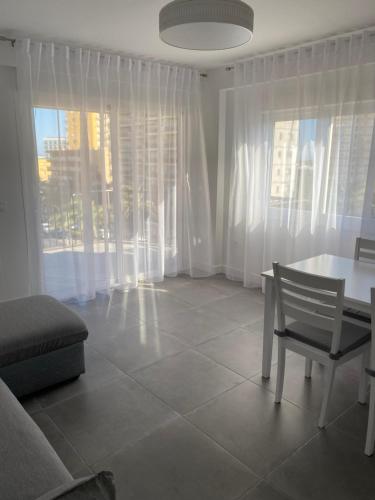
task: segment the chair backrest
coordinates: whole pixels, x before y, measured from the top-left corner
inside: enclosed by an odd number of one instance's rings
[[[282,266],[275,262],[273,266],[277,307],[278,329],[283,332],[286,328],[285,317],[316,327],[331,333],[331,353],[335,354],[339,351],[341,335],[345,279],[334,279],[308,273]]]
[[[357,237],[356,240],[355,250],[354,257],[355,260],[370,260],[375,262],[375,240],[368,239],[359,237]]]

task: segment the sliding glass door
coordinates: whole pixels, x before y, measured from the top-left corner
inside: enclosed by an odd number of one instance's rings
[[[34,108],[35,127],[38,161],[42,248],[43,252],[43,273],[46,292],[56,296],[66,297],[75,296],[80,277],[90,263],[85,260],[94,260],[96,274],[95,279],[97,287],[105,289],[117,282],[116,255],[115,222],[110,132],[110,115],[92,111],[84,113],[72,110],[48,108]],[[81,141],[87,142],[86,147],[81,147]]]
[[[85,297],[89,293],[117,286],[134,286],[136,279],[154,279],[164,267],[164,260],[176,258],[177,236],[176,198],[181,187],[177,154],[178,142],[177,119],[172,115],[159,116],[152,114],[133,120],[130,113],[101,113],[97,111],[81,112],[75,110],[35,107],[34,116],[38,163],[39,198],[43,277],[45,291],[60,298]],[[116,139],[112,140],[113,129]]]

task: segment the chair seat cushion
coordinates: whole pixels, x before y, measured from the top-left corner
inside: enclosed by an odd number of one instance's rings
[[[79,316],[55,299],[46,295],[37,295],[3,302],[0,302],[0,367],[5,366],[68,346],[86,339],[88,335],[87,328]]]
[[[366,313],[367,312],[360,311],[356,309],[350,308],[345,308],[343,311],[343,315],[353,319],[367,323],[371,324],[371,315]]]
[[[284,332],[275,331],[276,335],[290,337],[316,348],[329,353],[331,349],[332,334],[331,332],[296,321],[289,324]],[[332,358],[337,359],[370,341],[371,337],[371,332],[369,329],[344,321],[343,320],[342,327],[341,342],[339,352],[331,355]]]

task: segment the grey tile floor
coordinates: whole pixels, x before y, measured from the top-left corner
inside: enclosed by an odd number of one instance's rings
[[[375,499],[375,458],[366,458],[363,453],[367,408],[356,403],[358,379],[358,362],[353,362],[339,369],[334,389],[327,430],[318,432],[317,419],[322,393],[322,368],[314,365],[312,380],[304,379],[304,359],[292,353],[287,359],[284,399],[281,405],[274,406],[276,356],[269,382],[261,379],[263,295],[257,290],[249,290],[218,276],[209,279],[195,280],[184,277],[171,278],[162,283],[142,286],[129,292],[113,292],[110,297],[101,296],[83,306],[70,305],[87,323],[90,333],[86,348],[87,372],[76,381],[59,386],[23,401],[25,407],[44,432],[71,473],[78,477],[97,470],[111,469],[115,475],[119,500],[288,500]]]

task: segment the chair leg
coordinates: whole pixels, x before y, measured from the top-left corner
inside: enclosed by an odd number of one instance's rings
[[[312,360],[306,357],[305,360],[305,378],[311,379],[312,367]]]
[[[370,382],[371,386],[370,390],[369,409],[368,422],[366,439],[365,450],[365,454],[370,457],[374,451],[375,427],[375,380],[372,376]]]
[[[368,377],[366,371],[366,367],[368,366],[369,360],[369,350],[366,350],[362,355],[361,364],[360,377],[358,397],[358,402],[362,404],[366,403],[367,396],[368,382]]]
[[[325,427],[327,418],[327,412],[329,403],[334,381],[336,365],[333,361],[325,367],[324,388],[324,392],[319,421],[318,425],[321,429]]]
[[[285,343],[284,339],[279,337],[278,342],[278,359],[277,378],[275,398],[275,403],[280,403],[282,398],[285,370],[285,360],[286,352]]]

